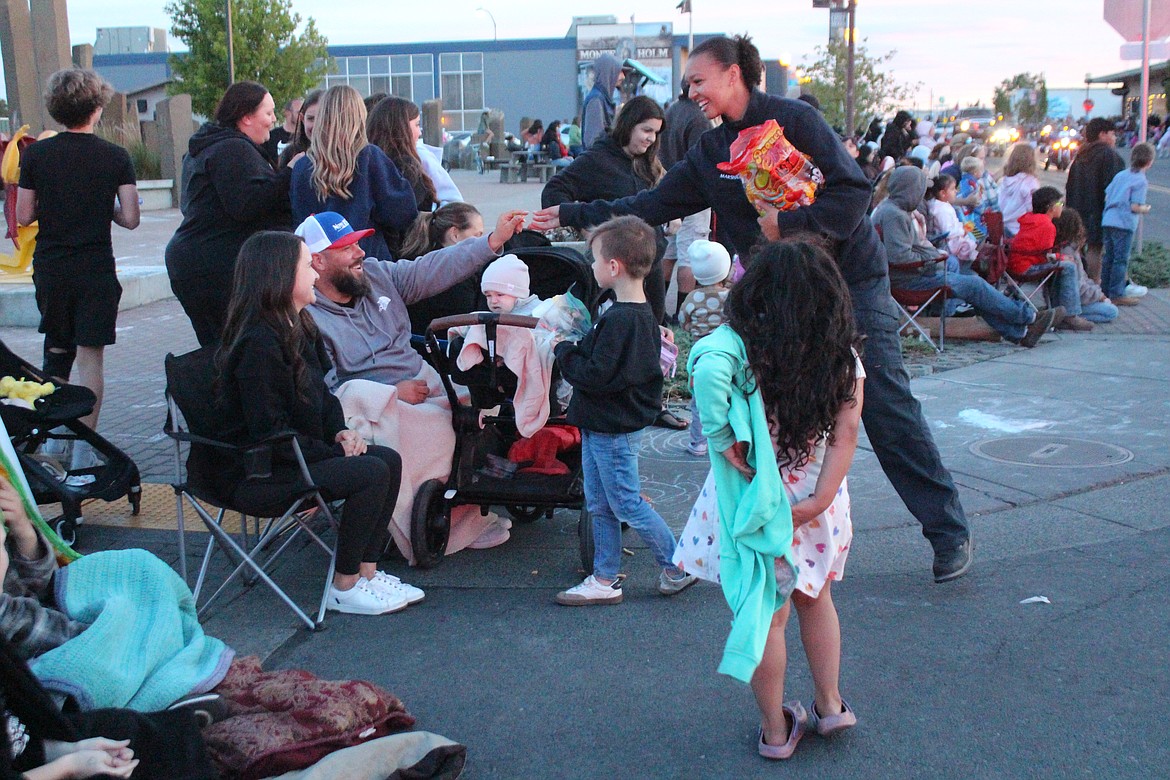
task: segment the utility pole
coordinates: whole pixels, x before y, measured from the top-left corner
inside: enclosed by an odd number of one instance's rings
[[[849,137],[854,131],[855,105],[855,78],[854,74],[855,60],[855,40],[856,30],[855,26],[856,0],[848,0],[847,45],[846,97],[845,116],[845,134]]]
[[[232,10],[232,0],[226,0],[226,23],[227,45],[228,71],[228,83],[230,87],[235,81],[234,61],[234,56]]]

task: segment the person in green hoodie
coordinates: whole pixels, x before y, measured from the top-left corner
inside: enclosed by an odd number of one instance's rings
[[[758,744],[759,755],[776,760],[789,758],[806,729],[828,736],[856,724],[856,715],[839,693],[840,629],[830,590],[832,581],[841,579],[852,536],[846,476],[856,448],[862,410],[864,370],[854,346],[859,342],[848,288],[832,259],[819,247],[801,241],[762,244],[754,253],[746,275],[733,287],[726,305],[727,322],[695,344],[688,365],[702,425],[708,439],[720,519],[720,580],[734,619],[718,671],[751,685],[762,715]],[[784,680],[787,662],[784,630],[792,603],[801,622],[801,634],[816,691],[808,714],[799,701],[784,702]]]

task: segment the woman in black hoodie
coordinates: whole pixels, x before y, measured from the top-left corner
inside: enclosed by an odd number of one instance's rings
[[[254,82],[238,82],[229,87],[215,111],[214,119],[201,127],[190,140],[188,154],[183,158],[181,211],[185,217],[164,252],[172,290],[191,321],[201,347],[218,342],[225,319],[236,257],[243,242],[259,230],[291,230],[291,210],[289,197],[292,163],[277,171],[262,147],[276,121],[273,98],[263,86]]]

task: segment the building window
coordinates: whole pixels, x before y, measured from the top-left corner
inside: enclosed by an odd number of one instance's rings
[[[147,99],[136,99],[136,109],[139,114],[143,114],[147,112],[148,108],[148,103]]]
[[[485,107],[483,61],[483,53],[444,53],[439,55],[440,77],[440,96],[443,102],[443,113],[445,128],[451,130],[477,130],[480,117]]]
[[[433,56],[427,55],[366,56],[334,57],[334,68],[319,85],[322,89],[343,84],[352,85],[364,98],[376,93],[386,93],[419,103],[432,98]]]

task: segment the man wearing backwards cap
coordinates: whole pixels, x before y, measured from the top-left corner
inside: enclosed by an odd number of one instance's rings
[[[366,257],[358,242],[371,231],[355,231],[341,214],[325,211],[309,217],[295,230],[312,252],[312,265],[317,274],[315,303],[308,308],[319,329],[336,371],[335,389],[346,416],[365,438],[412,454],[404,460],[400,491],[390,531],[399,549],[411,563],[414,559],[410,541],[410,515],[416,490],[425,480],[447,478],[455,445],[450,413],[437,374],[410,345],[411,331],[407,305],[439,293],[470,276],[499,254],[505,242],[522,226],[527,212],[513,211],[501,215],[491,235],[466,240],[415,259],[385,261]],[[508,530],[493,514],[483,518],[475,507],[461,507],[452,513],[448,553],[467,547],[487,548],[508,540]]]

